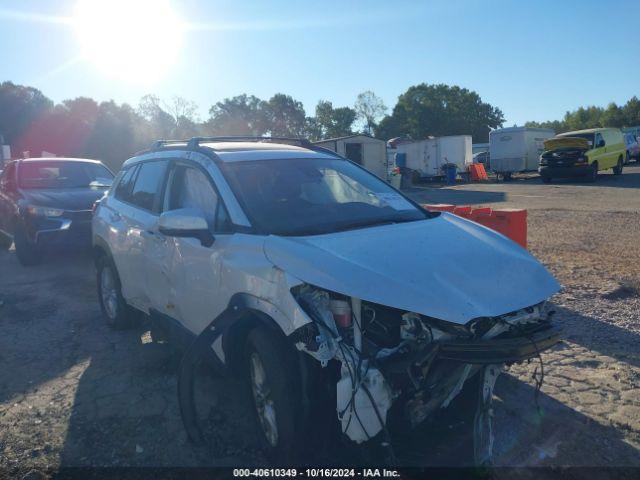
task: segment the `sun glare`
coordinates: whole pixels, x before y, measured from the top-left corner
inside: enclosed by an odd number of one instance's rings
[[[182,23],[166,0],[79,0],[76,5],[74,16],[74,23],[84,57],[107,74],[134,83],[151,83],[158,79],[172,66],[179,52],[182,39]]]

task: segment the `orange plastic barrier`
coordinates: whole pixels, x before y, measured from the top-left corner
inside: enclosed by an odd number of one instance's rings
[[[471,220],[494,230],[506,236],[523,247],[527,249],[527,211],[520,209],[493,209],[489,207],[472,208],[471,206],[457,206],[445,204],[422,204],[423,208],[432,211],[446,211]]]
[[[483,164],[479,163],[469,165],[469,170],[472,181],[477,181],[488,180],[487,174]]]

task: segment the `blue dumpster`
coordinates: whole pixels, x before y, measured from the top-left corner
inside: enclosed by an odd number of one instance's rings
[[[450,163],[443,165],[443,169],[445,174],[446,182],[447,184],[452,185],[456,183],[457,171],[457,165],[452,163]]]

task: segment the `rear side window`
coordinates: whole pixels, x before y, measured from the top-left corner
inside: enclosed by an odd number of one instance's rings
[[[141,164],[138,172],[129,198],[129,202],[143,209],[150,211],[154,211],[154,206],[164,179],[167,163],[166,161],[149,161]]]
[[[134,166],[125,171],[122,176],[120,180],[116,186],[114,196],[119,200],[123,201],[128,202],[133,184],[133,181],[135,177],[135,173],[137,170],[137,166]]]

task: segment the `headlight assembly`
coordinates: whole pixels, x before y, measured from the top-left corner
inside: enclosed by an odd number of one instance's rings
[[[59,217],[63,215],[64,211],[63,209],[52,208],[50,207],[44,207],[31,205],[27,207],[27,212],[31,215],[36,216],[55,217]]]

